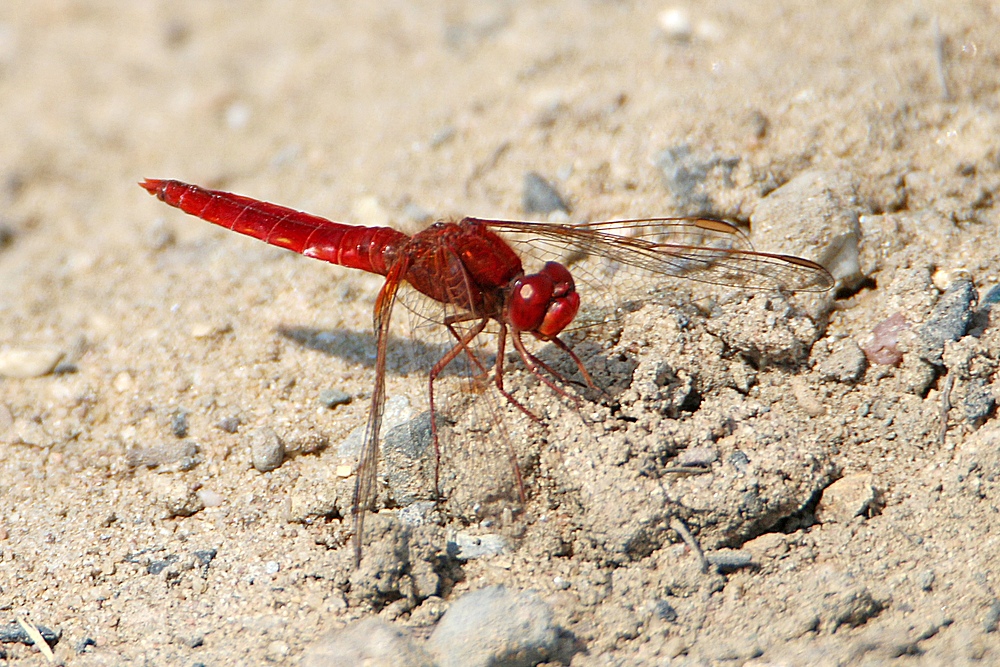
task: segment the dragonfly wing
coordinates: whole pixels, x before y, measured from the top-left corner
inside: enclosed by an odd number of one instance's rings
[[[374,326],[377,343],[377,350],[371,403],[363,448],[359,460],[352,508],[354,533],[353,538],[355,567],[360,565],[365,515],[371,508],[375,494],[378,460],[380,431],[385,401],[385,381],[388,337],[391,315],[397,292],[410,264],[404,257],[392,266],[377,297],[374,312]]]
[[[625,268],[661,276],[675,276],[712,284],[750,289],[784,289],[794,291],[826,291],[832,287],[833,279],[824,267],[812,261],[787,255],[756,252],[745,233],[728,222],[703,218],[657,218],[589,223],[565,224],[495,221],[482,221],[487,226],[514,239],[520,248],[530,248],[528,254],[561,259],[568,264],[587,263],[587,271],[598,273],[597,281],[615,282],[614,274]]]

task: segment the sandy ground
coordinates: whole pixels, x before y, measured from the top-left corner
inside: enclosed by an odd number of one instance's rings
[[[994,664],[1000,661],[998,586],[1000,325],[973,301],[999,282],[1000,14],[991,2],[796,3],[506,2],[41,2],[0,3],[0,348],[26,357],[0,383],[0,625],[21,618],[60,633],[55,659],[71,665],[299,663],[322,634],[373,613],[422,639],[454,600],[490,584],[538,592],[566,640],[551,658],[556,664]],[[427,220],[464,215],[521,219],[525,173],[539,172],[567,198],[573,221],[707,212],[750,224],[757,249],[830,259],[831,228],[843,229],[860,254],[835,294],[801,297],[702,290],[689,281],[671,281],[668,296],[626,315],[617,330],[570,338],[608,395],[576,407],[514,370],[518,395],[545,417],[538,426],[499,406],[525,469],[528,503],[484,519],[475,466],[444,463],[445,502],[410,534],[412,563],[388,576],[402,521],[392,508],[373,516],[362,570],[350,569],[351,432],[365,423],[372,380],[371,310],[380,281],[244,239],[166,208],[134,185],[142,177],[171,177],[248,194],[343,221],[418,230]],[[389,362],[388,395],[426,409],[426,368],[413,361],[438,349],[433,342],[410,342],[402,320]],[[446,541],[457,533],[504,537],[502,553],[466,561],[447,557]],[[288,449],[283,466],[263,474],[251,465],[251,450],[268,428]],[[875,326],[895,315],[905,330],[881,352],[867,343]],[[43,664],[35,647],[2,642],[0,652],[12,664]],[[716,563],[706,573],[682,536],[685,526]],[[930,329],[958,319],[961,332],[927,344]],[[328,409],[319,396],[331,388],[349,394],[352,402]],[[454,452],[469,441],[456,408]],[[709,473],[674,474],[679,465]]]

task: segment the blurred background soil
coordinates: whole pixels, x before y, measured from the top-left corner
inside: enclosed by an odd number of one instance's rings
[[[69,665],[299,663],[324,633],[373,614],[422,640],[453,601],[488,584],[538,592],[565,640],[553,664],[955,664],[1000,662],[998,585],[1000,333],[987,296],[1000,280],[1000,12],[994,2],[656,2],[636,1],[243,2],[11,0],[0,5],[0,277],[0,546],[0,627],[21,618],[60,633],[55,657]],[[839,289],[825,297],[731,294],[675,280],[664,300],[629,315],[615,332],[573,341],[615,401],[574,406],[515,372],[519,393],[546,418],[537,426],[500,407],[528,474],[526,511],[477,522],[476,480],[446,477],[450,501],[412,532],[410,569],[398,569],[399,509],[374,515],[366,565],[351,573],[348,511],[354,478],[350,435],[366,422],[374,353],[370,314],[381,281],[248,240],[167,208],[135,185],[144,177],[175,178],[245,194],[349,223],[395,226],[412,233],[433,220],[463,217],[539,219],[522,201],[526,173],[538,173],[562,195],[572,221],[706,213],[747,224],[758,249],[838,262]],[[426,409],[426,369],[401,320],[386,390],[405,420]],[[455,559],[445,546],[465,535],[502,536],[497,553]],[[0,650],[11,663],[42,664],[36,648],[5,641]],[[266,473],[257,458],[276,437],[286,450],[282,465]],[[684,532],[716,558],[705,574]],[[667,474],[678,465],[709,474]]]

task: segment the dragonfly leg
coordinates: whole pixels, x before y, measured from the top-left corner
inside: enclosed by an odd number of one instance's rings
[[[476,355],[474,354],[466,347],[465,349],[467,356],[472,364],[475,365],[483,376],[488,375],[488,372]],[[463,320],[456,320],[445,321],[445,325],[456,340],[461,346],[463,339],[463,337],[452,325]],[[475,336],[474,337],[468,339],[469,343]],[[485,322],[482,326],[485,327]]]
[[[505,354],[505,349],[507,326],[500,321],[501,330],[498,337],[498,348],[496,358],[494,376],[495,384],[499,393],[509,402],[534,421],[540,423],[541,419],[505,390],[503,383],[503,361]],[[461,346],[463,343],[463,338],[452,325],[472,318],[468,317],[452,317],[446,319],[445,325]],[[467,338],[465,351],[469,359],[484,375],[489,374],[477,356],[467,347],[467,343],[471,341],[475,336]]]
[[[540,422],[541,418],[532,412],[504,388],[504,365],[505,349],[507,334],[507,326],[501,322],[501,330],[498,337],[498,346],[494,372],[494,380],[497,390],[507,401],[520,410],[528,417],[536,422]]]
[[[544,369],[548,373],[552,375],[556,380],[564,384],[568,384],[568,381],[560,374],[550,367],[529,351],[528,351],[520,337],[520,332],[515,332],[512,336],[512,341],[522,360],[532,373],[552,390],[559,395],[574,401],[575,403],[579,404],[581,399],[571,394],[547,377],[540,369]]]
[[[596,390],[597,388],[592,379],[585,366],[581,360],[570,347],[556,335],[549,340],[567,354],[573,360],[582,376],[589,387]]]
[[[436,409],[434,403],[434,382],[443,370],[464,351],[485,373],[485,369],[468,347],[469,343],[484,330],[489,320],[487,318],[483,318],[463,335],[459,335],[451,323],[447,323],[448,330],[456,337],[457,343],[429,370],[428,391],[430,421],[436,459],[435,466],[435,496],[440,498],[440,486],[439,482],[440,468],[440,449],[436,418]]]
[[[499,393],[503,396],[513,405],[518,408],[534,421],[541,422],[540,418],[529,410],[509,393],[504,388],[503,377],[506,339],[508,330],[506,324],[500,321],[500,328],[494,376],[496,386]],[[508,437],[507,442],[508,454],[515,477],[522,506],[526,504],[526,494],[524,488],[522,472],[512,445]]]
[[[457,343],[431,371],[432,380],[459,354],[459,350],[464,350],[470,361],[486,375],[487,371],[479,359],[467,345],[484,329],[489,320],[484,318],[465,335],[460,335],[452,325],[457,322],[466,320],[453,319],[445,322],[448,329],[456,339]],[[529,410],[503,387],[503,373],[504,351],[507,332],[507,327],[501,321],[494,375],[496,387],[499,392],[506,400],[526,414],[531,419],[537,422],[541,419]],[[505,438],[508,453],[522,505],[526,504],[526,496],[521,468],[509,438]],[[433,420],[433,383],[429,390],[431,410]],[[432,428],[435,435],[435,448],[437,446],[436,424]],[[435,485],[438,486],[438,472],[436,468]]]

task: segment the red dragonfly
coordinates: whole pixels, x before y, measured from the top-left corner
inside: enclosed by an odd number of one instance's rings
[[[505,345],[508,338],[527,368],[546,385],[565,397],[565,378],[527,349],[522,338],[525,334],[558,347],[572,359],[587,385],[594,386],[581,360],[558,336],[574,321],[581,307],[581,297],[570,271],[561,263],[547,260],[536,273],[526,274],[521,258],[507,238],[526,254],[598,259],[604,266],[650,276],[682,276],[709,283],[753,289],[783,289],[795,291],[827,291],[835,284],[832,275],[818,263],[794,256],[756,252],[743,232],[728,222],[703,218],[661,218],[569,224],[489,220],[466,217],[458,222],[437,222],[412,237],[392,228],[347,225],[263,201],[171,180],[146,179],[140,185],[164,202],[207,221],[303,255],[386,276],[373,310],[377,347],[374,384],[364,446],[359,461],[353,504],[355,565],[360,562],[364,516],[375,496],[378,444],[385,400],[385,378],[389,320],[403,282],[445,307],[440,321],[456,342],[429,371],[429,411],[436,451],[438,442],[434,412],[434,381],[451,361],[464,355],[484,376],[488,372],[471,346],[491,322],[499,328],[493,378],[497,390],[512,404],[537,420],[504,386]],[[523,503],[523,486],[514,461],[516,475]]]

